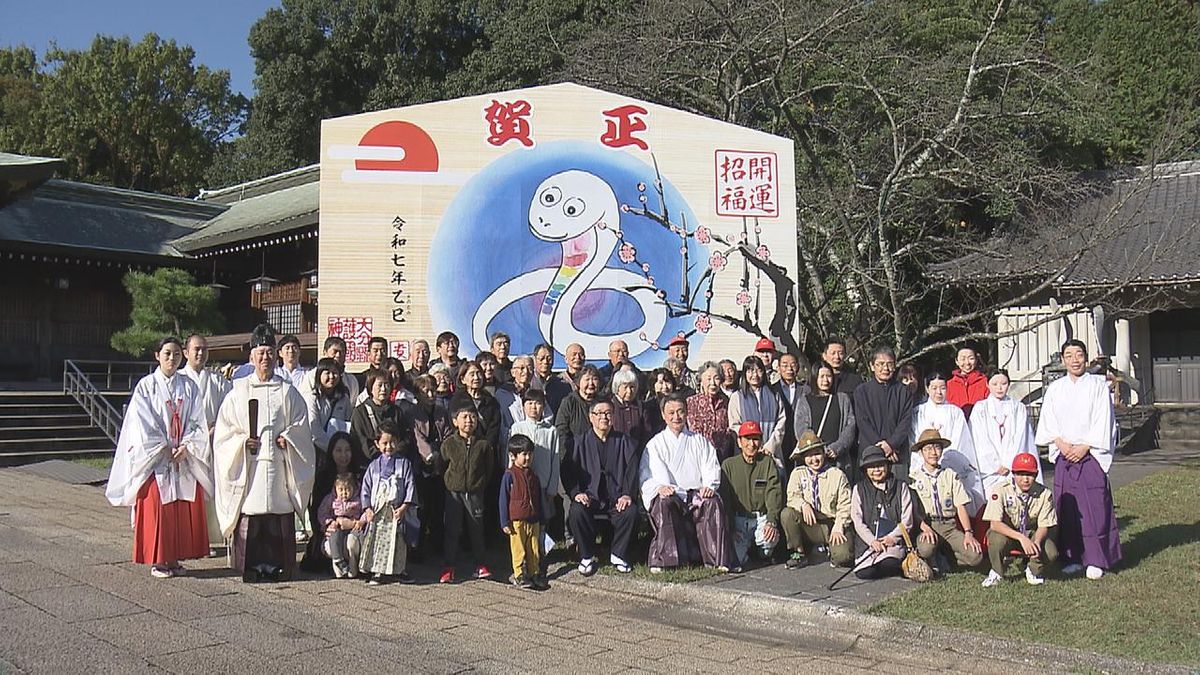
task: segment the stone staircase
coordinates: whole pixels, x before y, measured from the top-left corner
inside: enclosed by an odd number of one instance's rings
[[[0,466],[11,466],[58,458],[89,457],[112,455],[115,445],[101,429],[93,425],[86,411],[70,396],[58,391],[0,391]]]

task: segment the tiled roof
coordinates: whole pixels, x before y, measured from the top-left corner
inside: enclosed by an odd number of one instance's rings
[[[20,194],[39,185],[51,177],[64,163],[62,159],[19,155],[10,153],[0,152],[0,206],[10,201]]]
[[[257,181],[212,192],[203,192],[200,198],[207,203],[228,204],[228,209],[196,231],[185,234],[173,242],[180,251],[191,253],[240,241],[316,225],[318,221],[319,199],[319,167],[315,165]]]
[[[1106,193],[1073,209],[1067,226],[1044,225],[1032,234],[1020,238],[994,239],[985,246],[987,253],[977,252],[930,268],[935,277],[954,284],[971,285],[1038,278],[1061,269],[1065,270],[1055,285],[1062,288],[1096,286],[1114,283],[1167,284],[1200,280],[1200,162],[1183,162],[1155,167],[1153,177],[1144,170],[1135,171],[1130,177],[1112,181]],[[1077,263],[1067,264],[1084,247],[1091,247]],[[1089,242],[1099,232],[1108,233],[1098,241]]]
[[[177,257],[181,255],[170,243],[221,213],[226,207],[187,199],[61,180],[49,180],[20,199],[0,209],[0,241],[53,246],[67,248]]]

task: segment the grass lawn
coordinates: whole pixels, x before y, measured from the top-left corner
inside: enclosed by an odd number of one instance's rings
[[[110,471],[113,461],[113,456],[106,456],[104,457],[83,457],[71,458],[71,462],[91,467],[104,471]]]
[[[1036,641],[1150,661],[1200,666],[1200,489],[1200,466],[1168,469],[1116,490],[1115,498],[1124,556],[1116,571],[1093,583],[1081,577],[1065,581],[1051,578],[1041,587],[1028,586],[1022,576],[1012,576],[998,587],[983,589],[979,573],[960,573],[873,606],[869,612],[929,624],[937,624],[1008,638]]]
[[[632,566],[632,571],[627,575],[619,573],[612,565],[607,564],[607,559],[602,559],[602,565],[597,569],[600,574],[622,577],[630,577],[665,583],[688,583],[706,579],[723,574],[715,569],[702,566],[683,567],[672,569],[666,569],[658,574],[651,573],[649,567],[644,564],[636,564]]]

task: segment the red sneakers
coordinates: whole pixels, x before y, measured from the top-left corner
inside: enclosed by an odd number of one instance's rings
[[[492,574],[486,565],[481,565],[475,570],[474,578],[479,579],[490,579],[492,576]]]
[[[444,584],[454,583],[454,568],[446,568],[443,572],[439,579],[439,583]]]

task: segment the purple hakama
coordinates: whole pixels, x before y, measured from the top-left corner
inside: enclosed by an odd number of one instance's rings
[[[1111,490],[1106,473],[1090,453],[1080,463],[1073,463],[1060,455],[1055,465],[1053,484],[1053,497],[1058,520],[1058,544],[1064,564],[1078,563],[1107,570],[1113,568],[1122,558],[1117,521],[1115,515]]]
[[[688,504],[676,496],[668,497],[657,496],[652,501],[649,513],[654,533],[648,556],[648,564],[652,567],[675,567],[695,564],[701,562],[710,567],[733,568],[732,544],[727,526],[724,508],[719,495],[705,499],[700,497],[698,490],[688,491]]]

